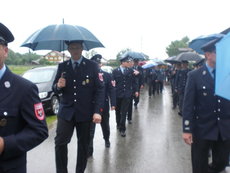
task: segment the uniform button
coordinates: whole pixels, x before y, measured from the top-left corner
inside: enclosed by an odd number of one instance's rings
[[[75,98],[74,102],[78,101],[76,100]]]
[[[73,82],[76,82],[76,80],[73,80]]]
[[[125,85],[124,86],[125,88]]]
[[[219,116],[217,119],[220,120]]]
[[[74,86],[74,89],[76,89],[76,86]]]
[[[5,117],[6,116],[9,114],[6,112],[3,113]]]
[[[214,110],[214,113],[216,113],[216,110]]]
[[[76,95],[76,93],[73,94]]]
[[[220,109],[218,109],[218,112],[220,112]]]
[[[220,103],[221,102],[218,98],[218,102]]]

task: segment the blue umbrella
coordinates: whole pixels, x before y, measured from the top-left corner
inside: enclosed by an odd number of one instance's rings
[[[143,53],[139,52],[132,51],[128,51],[126,52],[121,56],[124,57],[128,56],[131,57],[132,59],[145,60],[146,59],[145,55]]]
[[[230,86],[230,58],[229,60],[230,54],[230,33],[226,35],[217,43],[216,44],[216,71],[215,90],[215,94],[220,96],[226,99],[230,100],[230,94],[229,90]]]
[[[221,38],[225,35],[223,34],[210,34],[212,35],[201,36],[194,39],[189,43],[189,48],[191,48],[196,51],[196,52],[200,54],[204,54],[204,53],[201,49],[202,46],[210,41],[218,38]]]
[[[62,51],[67,50],[67,45],[66,47],[65,41],[71,41],[76,40],[83,41],[84,50],[89,50],[93,48],[100,47],[104,47],[102,43],[88,30],[85,28],[81,26],[77,26],[65,24],[60,24],[58,25],[50,25],[37,31],[30,36],[21,46],[24,47],[28,47],[32,49],[33,50],[51,50]]]
[[[149,61],[141,67],[144,69],[145,69],[153,67],[158,65],[159,64],[155,62],[151,60]]]

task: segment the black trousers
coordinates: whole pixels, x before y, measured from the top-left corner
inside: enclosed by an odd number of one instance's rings
[[[103,112],[102,116],[101,127],[103,135],[104,140],[109,140],[110,134],[110,127],[109,120],[110,116],[109,111],[104,111],[106,112]],[[96,124],[92,122],[91,121],[90,128],[90,135],[89,150],[88,152],[91,154],[93,153],[93,141],[95,132]]]
[[[128,118],[127,116],[128,121],[131,121],[132,119],[133,103],[133,99],[134,101],[135,96],[132,96],[130,99],[130,101],[128,109]]]
[[[154,96],[155,95],[156,87],[156,82],[154,81],[149,81],[148,83],[149,89],[148,87],[148,92],[149,96],[153,95]]]
[[[178,98],[179,108],[179,112],[182,113],[183,103],[184,95],[184,91],[178,91]]]
[[[76,122],[75,120],[69,121],[67,121],[59,117],[58,118],[55,141],[55,150],[56,168],[56,172],[59,173],[66,173],[68,172],[67,168],[68,160],[68,150],[67,145],[71,140],[74,130],[75,126],[78,140],[77,160],[76,169],[75,173],[83,173],[86,167],[87,163],[87,158],[88,150],[90,135],[90,125],[91,121],[83,122]]]
[[[120,131],[125,131],[126,129],[125,125],[126,121],[126,116],[128,111],[130,100],[130,98],[116,98],[116,120],[117,126],[118,126]]]
[[[156,84],[156,88],[157,94],[162,93],[163,87],[163,81],[157,81]]]
[[[139,90],[139,94],[137,97],[134,96],[133,98],[134,102],[134,105],[137,106],[138,105],[140,96],[139,96],[140,95],[140,91]]]
[[[230,144],[230,140],[224,141],[220,139],[217,141],[215,141],[200,139],[193,137],[193,141],[191,149],[193,173],[208,173],[208,171],[210,168],[208,162],[208,157],[210,148],[212,151],[212,164],[211,169],[212,171],[216,171],[217,173],[224,169],[227,164],[228,158],[229,158]]]

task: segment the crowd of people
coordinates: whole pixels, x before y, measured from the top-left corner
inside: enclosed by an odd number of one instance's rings
[[[215,69],[215,42],[211,42],[201,48],[205,53],[205,61],[199,62],[193,70],[188,68],[189,61],[183,61],[175,64],[166,69],[159,65],[150,68],[144,69],[139,65],[139,59],[128,55],[121,57],[119,66],[113,70],[112,74],[107,73],[101,69],[101,62],[102,56],[99,54],[94,55],[91,60],[87,59],[82,56],[83,46],[83,41],[75,40],[65,42],[71,55],[71,59],[59,64],[56,76],[53,85],[53,91],[61,95],[60,106],[57,117],[57,124],[55,142],[55,160],[57,173],[67,173],[68,157],[68,144],[70,143],[74,130],[76,129],[78,148],[77,154],[76,173],[83,173],[87,165],[88,158],[92,156],[94,149],[93,142],[96,123],[100,123],[105,143],[105,147],[110,148],[110,133],[109,116],[110,110],[115,110],[117,129],[122,139],[126,137],[126,121],[132,125],[132,117],[133,107],[137,110],[140,96],[140,91],[144,86],[148,87],[148,95],[150,100],[155,94],[162,94],[165,82],[170,82],[171,86],[173,105],[172,110],[178,106],[179,114],[183,120],[183,138],[185,142],[191,146],[192,165],[193,173],[218,173],[225,169],[229,161],[230,143],[230,115],[229,113],[230,101],[215,95],[214,91]],[[26,152],[38,145],[48,137],[48,131],[45,120],[45,116],[42,104],[39,98],[36,85],[10,72],[10,71],[4,63],[8,53],[7,43],[14,41],[14,37],[7,27],[0,23],[0,111],[0,172],[5,173],[26,173]],[[212,163],[208,165],[208,158],[211,152]]]

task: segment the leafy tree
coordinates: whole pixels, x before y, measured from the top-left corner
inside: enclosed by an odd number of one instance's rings
[[[9,49],[8,58],[6,60],[6,64],[9,65],[25,65],[32,64],[32,61],[36,60],[41,58],[41,55],[38,55],[34,53],[26,53],[24,54],[16,53],[13,51]]]
[[[176,40],[171,42],[171,43],[166,49],[166,53],[167,53],[169,57],[178,55],[180,53],[179,48],[188,48],[189,38],[186,36],[184,37],[180,40]]]

